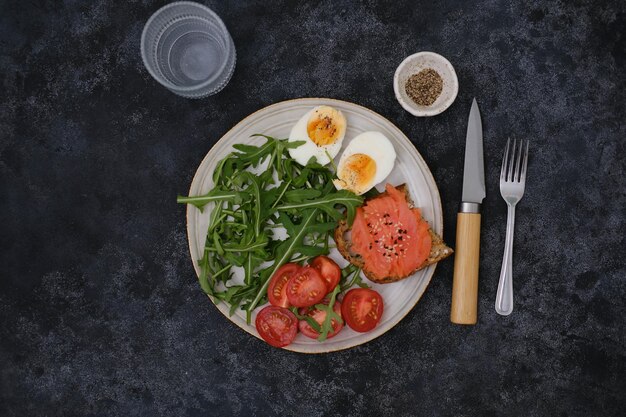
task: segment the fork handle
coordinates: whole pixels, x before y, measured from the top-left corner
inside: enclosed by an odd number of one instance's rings
[[[452,297],[450,319],[452,323],[471,325],[476,324],[477,320],[478,286],[479,257],[480,253],[480,233],[481,215],[477,213],[460,212],[457,216],[457,226]]]
[[[514,234],[515,212],[515,205],[508,205],[507,225],[506,234],[505,247],[502,264],[498,287],[496,296],[495,309],[498,314],[506,316],[510,314],[513,310],[513,276],[512,272],[513,258],[513,242]]]

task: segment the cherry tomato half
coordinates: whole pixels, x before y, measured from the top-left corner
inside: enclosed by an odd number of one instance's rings
[[[379,322],[383,313],[384,307],[383,300],[380,294],[374,290],[362,288],[349,290],[345,295],[342,302],[342,311],[343,317],[349,327],[358,332],[366,332],[373,329]]]
[[[286,287],[286,291],[289,302],[292,306],[301,307],[308,307],[317,303],[323,299],[327,292],[326,284],[318,271],[310,266],[306,266],[299,269],[289,280]]]
[[[292,343],[295,338],[297,333],[298,321],[295,315],[289,310],[285,308],[270,305],[265,307],[258,313],[255,321],[256,329],[263,339],[269,344],[276,347],[283,347]]]
[[[327,313],[319,310],[314,307],[310,307],[308,308],[302,308],[298,311],[300,315],[308,315],[311,317],[321,326],[326,318]],[[306,320],[300,320],[298,326],[302,334],[308,337],[315,339],[319,337],[320,333],[313,329]],[[328,333],[327,338],[329,339],[335,336],[343,327],[343,323],[332,319],[331,322],[332,326],[332,330]],[[336,300],[332,310],[340,316],[342,315],[341,308],[342,303]],[[328,300],[324,300],[324,304],[328,305]]]
[[[329,293],[336,287],[340,280],[341,276],[341,270],[339,266],[330,258],[326,256],[322,255],[313,259],[310,263],[311,266],[319,271],[322,277],[325,281],[327,286],[327,293]]]
[[[286,291],[286,285],[289,280],[300,268],[300,266],[294,263],[287,263],[279,268],[272,277],[268,286],[267,292],[269,301],[272,305],[286,308],[290,306]]]

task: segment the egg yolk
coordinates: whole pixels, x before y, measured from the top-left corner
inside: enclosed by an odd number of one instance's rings
[[[338,139],[345,129],[345,122],[342,115],[336,110],[330,107],[321,106],[313,112],[308,121],[307,126],[307,132],[310,139],[318,146],[324,146],[334,144]]]
[[[340,168],[339,177],[343,182],[345,188],[359,194],[369,189],[374,179],[376,172],[376,162],[372,158],[365,154],[358,153],[349,156],[342,165],[344,165]]]

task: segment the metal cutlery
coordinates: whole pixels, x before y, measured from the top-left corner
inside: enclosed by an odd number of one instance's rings
[[[480,112],[475,98],[472,103],[468,121],[466,141],[462,196],[462,200],[457,218],[457,225],[454,270],[450,320],[454,323],[470,325],[477,323],[478,285],[478,281],[480,246],[481,204],[486,195],[483,155],[483,136]]]
[[[500,177],[500,188],[501,194],[508,207],[507,223],[505,247],[496,298],[495,307],[496,312],[501,315],[509,315],[513,310],[513,276],[512,272],[513,258],[513,243],[516,205],[524,195],[528,157],[529,142],[520,141],[519,146],[516,139],[511,149],[510,144],[510,140],[509,138],[504,152]]]

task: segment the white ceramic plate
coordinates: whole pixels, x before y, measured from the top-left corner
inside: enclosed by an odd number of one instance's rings
[[[307,98],[284,101],[264,108],[245,118],[223,136],[207,154],[198,168],[191,185],[189,195],[203,195],[213,187],[212,174],[218,162],[232,150],[232,145],[238,143],[259,144],[266,140],[261,138],[251,138],[251,134],[260,133],[279,138],[287,138],[295,122],[314,106],[329,105],[341,110],[347,119],[347,130],[344,142],[344,147],[358,134],[371,130],[380,131],[390,139],[396,149],[397,157],[394,169],[386,181],[394,185],[407,184],[413,201],[436,232],[442,234],[443,230],[442,211],[439,193],[433,177],[425,162],[407,137],[392,123],[375,112],[358,105],[333,99]],[[400,282],[382,285],[371,284],[383,297],[385,305],[384,313],[378,326],[370,332],[359,334],[346,326],[337,336],[322,343],[299,334],[293,343],[284,349],[305,353],[321,353],[346,349],[362,344],[378,337],[392,328],[416,305],[428,285],[435,270],[435,264]],[[191,255],[197,275],[200,271],[197,263],[204,246],[210,210],[201,211],[189,204],[187,211],[187,228]],[[259,308],[254,311],[251,325],[246,324],[245,312],[239,310],[233,316],[229,316],[229,307],[223,302],[216,306],[227,318],[247,332],[260,338],[253,324]],[[334,249],[330,255],[342,267],[348,263]],[[378,186],[379,190],[384,190],[384,183]]]

